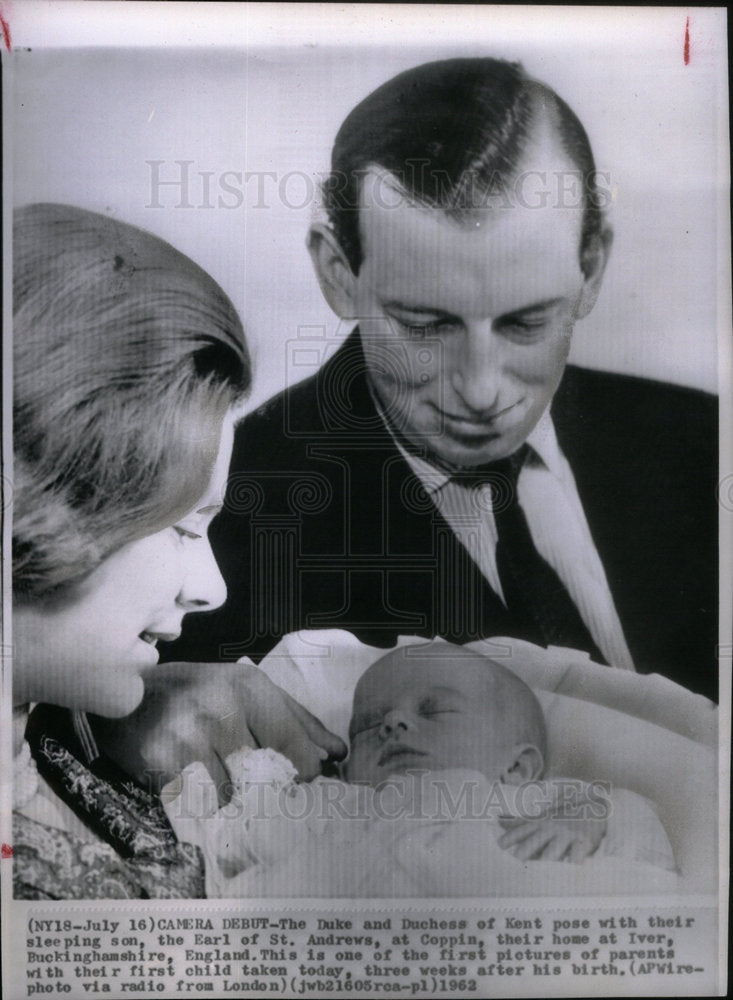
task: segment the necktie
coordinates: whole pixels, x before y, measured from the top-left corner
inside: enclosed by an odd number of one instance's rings
[[[604,659],[560,577],[535,547],[524,512],[519,504],[517,485],[520,472],[530,448],[525,444],[511,456],[474,470],[457,474],[455,478],[464,486],[490,485],[492,493],[492,508],[497,531],[496,562],[505,601],[509,610],[522,625],[522,637],[539,644],[563,646],[587,651],[596,662],[605,663]]]

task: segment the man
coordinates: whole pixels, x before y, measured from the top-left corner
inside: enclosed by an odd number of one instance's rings
[[[313,225],[308,245],[323,293],[336,314],[359,325],[316,376],[279,395],[245,420],[238,431],[225,512],[212,528],[212,543],[228,586],[228,603],[217,612],[193,617],[168,655],[175,659],[212,660],[263,656],[284,633],[303,628],[343,627],[373,645],[392,645],[400,634],[440,635],[456,643],[500,634],[586,650],[597,662],[665,675],[710,697],[716,697],[717,557],[715,493],[717,453],[714,399],[696,391],[566,366],[574,324],[593,309],[612,243],[591,151],[583,126],[554,92],[527,77],[520,67],[491,59],[458,59],[418,66],[381,86],[348,116],[336,138],[325,194],[330,224]],[[568,178],[576,178],[580,194],[568,197]]]

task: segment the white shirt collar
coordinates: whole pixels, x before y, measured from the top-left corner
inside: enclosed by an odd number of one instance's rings
[[[528,437],[527,442],[541,463],[545,465],[550,472],[559,477],[561,473],[563,460],[548,406]],[[399,451],[430,496],[436,493],[451,479],[451,474],[434,465],[424,458],[408,451],[394,433],[385,417],[376,396],[372,394],[378,412]]]

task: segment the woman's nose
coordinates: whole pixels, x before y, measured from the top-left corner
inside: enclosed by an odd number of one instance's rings
[[[380,729],[380,737],[383,739],[394,737],[406,732],[411,728],[411,724],[409,714],[399,709],[393,709],[384,716]]]
[[[213,610],[222,605],[226,599],[227,589],[207,537],[203,536],[190,546],[185,558],[184,580],[179,594],[178,603],[189,611]]]

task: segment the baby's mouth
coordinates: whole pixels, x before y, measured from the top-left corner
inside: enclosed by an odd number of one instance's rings
[[[384,766],[390,764],[404,762],[419,757],[425,757],[429,755],[426,753],[405,745],[399,743],[391,746],[384,750],[378,761],[378,766]]]

